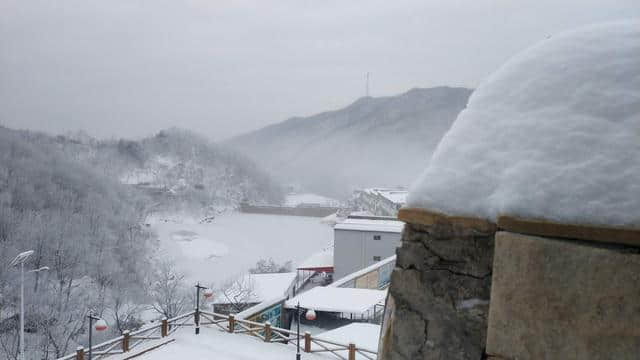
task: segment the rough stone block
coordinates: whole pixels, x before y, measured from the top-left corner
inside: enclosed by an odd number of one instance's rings
[[[390,326],[386,329],[379,360],[415,360],[424,359],[479,360],[483,357],[486,338],[488,303],[490,292],[493,249],[493,236],[459,230],[456,224],[441,224],[437,226],[406,224],[403,236],[403,244],[397,251],[398,256],[391,280],[390,295],[395,304]]]
[[[499,231],[496,236],[487,340],[487,353],[499,359],[638,359],[640,355],[640,268],[640,256],[637,249],[620,246],[607,246],[589,242],[582,242],[531,236]]]

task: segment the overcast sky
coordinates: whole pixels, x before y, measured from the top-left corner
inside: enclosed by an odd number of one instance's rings
[[[323,0],[147,0],[0,0],[0,124],[15,128],[30,128],[56,133],[82,129],[97,137],[141,137],[171,126],[189,128],[217,140],[294,116],[303,116],[344,106],[365,94],[365,72],[371,72],[371,95],[376,96],[399,94],[411,88],[444,85],[474,87],[510,56],[553,33],[585,24],[640,16],[640,0]]]

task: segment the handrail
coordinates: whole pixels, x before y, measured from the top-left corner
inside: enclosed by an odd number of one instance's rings
[[[225,315],[217,313],[205,311],[201,311],[201,314],[211,316],[212,324],[217,326],[225,331],[240,334],[247,334],[261,339],[267,342],[280,342],[285,341],[291,345],[298,337],[296,332],[287,329],[271,326],[270,323],[261,323],[250,320],[235,318],[235,315]],[[374,360],[377,356],[377,351],[362,347],[358,347],[354,344],[346,344],[335,341],[313,336],[310,334],[300,334],[299,338],[304,339],[305,343],[305,352],[328,352],[340,359],[345,360],[354,360],[357,353],[369,360]],[[347,351],[347,358],[340,354],[339,351]],[[320,349],[311,349],[312,343],[320,347]],[[231,320],[234,324],[232,332],[229,324]],[[222,325],[226,322],[226,328]],[[368,356],[373,355],[374,357]]]
[[[167,336],[189,320],[189,316],[195,315],[196,311],[191,311],[177,316],[170,319],[162,319],[161,323],[152,324],[131,332],[126,331],[121,335],[98,344],[91,346],[91,350],[96,359],[107,357],[113,355],[121,354],[129,351],[146,341],[153,340],[158,340]],[[68,354],[56,360],[63,360],[84,359],[85,352],[89,350],[81,346],[77,348],[76,353]],[[154,336],[152,335],[159,331],[159,335]],[[185,319],[182,323],[178,323],[178,321]],[[120,349],[117,345],[121,345]]]
[[[236,319],[234,314],[226,315],[203,310],[188,312],[169,319],[164,319],[158,324],[153,324],[131,332],[126,332],[122,335],[91,347],[92,352],[96,355],[96,359],[127,352],[148,340],[158,340],[168,336],[182,326],[194,326],[198,315],[209,322],[199,322],[199,325],[216,325],[223,331],[240,334],[244,333],[261,339],[265,342],[278,342],[293,345],[295,339],[304,339],[304,351],[308,353],[319,352],[328,352],[343,360],[355,360],[356,353],[370,360],[374,360],[377,356],[377,351],[357,346],[353,343],[345,344],[335,341],[313,336],[308,332],[299,335],[291,330],[273,326],[268,322],[264,323],[243,319]],[[56,360],[83,360],[85,351],[83,347],[78,347],[76,354],[69,354]],[[160,331],[160,336],[152,336],[156,331]],[[345,351],[348,355],[347,359],[340,353]],[[121,348],[115,350],[117,344],[122,344]],[[312,349],[312,344],[316,344],[319,348]],[[187,324],[191,316],[194,322]]]

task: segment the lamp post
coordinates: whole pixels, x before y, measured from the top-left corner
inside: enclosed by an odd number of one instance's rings
[[[301,309],[299,301],[296,306],[297,322],[297,345],[296,360],[300,360],[301,359],[300,348],[300,333]],[[310,321],[312,321],[316,319],[316,314],[314,310],[309,308],[306,312],[305,318]]]
[[[13,267],[20,265],[21,276],[20,309],[20,359],[25,360],[25,354],[24,347],[25,349],[24,334],[24,271],[24,263],[34,252],[33,250],[29,250],[21,253],[17,255],[15,259],[9,265]],[[50,269],[47,266],[28,271],[30,273],[38,272],[48,270]]]
[[[89,318],[89,347],[88,360],[92,360],[92,341],[93,323],[94,319],[96,321],[95,328],[96,331],[102,331],[106,330],[108,326],[104,320],[94,315],[93,312],[88,312],[90,313],[86,316]]]
[[[196,301],[195,322],[195,333],[197,336],[200,332],[200,312],[199,308],[200,300],[200,291],[201,289],[205,290],[204,296],[207,298],[211,297],[214,293],[208,288],[200,285],[199,281],[195,286],[196,288]]]

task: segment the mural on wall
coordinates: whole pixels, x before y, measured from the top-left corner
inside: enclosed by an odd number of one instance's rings
[[[269,321],[273,327],[282,327],[282,309],[283,303],[279,303],[271,307],[267,308],[260,312],[250,317],[248,320],[257,322],[262,323]]]
[[[387,287],[390,283],[391,281],[391,275],[392,271],[395,266],[395,261],[392,261],[382,266],[378,269],[379,276],[378,277],[378,289],[383,289]]]
[[[373,270],[354,279],[348,281],[340,285],[339,287],[346,288],[359,288],[378,289],[382,290],[389,286],[391,279],[391,274],[395,266],[395,261],[391,261]]]

